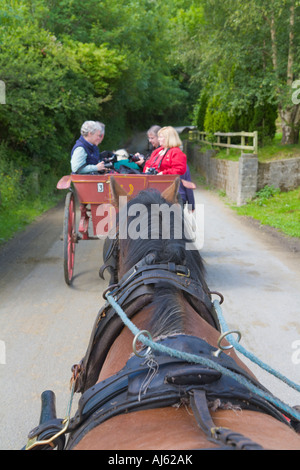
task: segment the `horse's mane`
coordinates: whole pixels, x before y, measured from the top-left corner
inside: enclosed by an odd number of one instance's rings
[[[205,278],[205,270],[203,261],[198,250],[191,249],[191,240],[184,229],[178,238],[178,224],[183,223],[183,210],[178,204],[176,212],[170,211],[171,217],[165,218],[161,212],[159,216],[159,223],[153,228],[153,219],[150,211],[166,203],[170,209],[175,206],[165,200],[157,190],[140,191],[138,196],[128,202],[126,207],[127,215],[126,219],[127,227],[136,219],[134,215],[139,206],[132,207],[136,204],[141,204],[143,209],[138,215],[140,223],[136,227],[141,237],[133,240],[129,237],[120,241],[120,256],[119,261],[122,265],[122,271],[126,272],[148,254],[155,254],[153,264],[164,263],[174,263],[180,265],[184,265],[189,268],[191,278],[201,283],[204,289],[207,289]],[[182,291],[164,281],[157,286],[152,304],[154,313],[151,321],[150,330],[154,336],[179,333],[183,332],[185,311],[184,310],[184,297]],[[162,231],[167,228],[170,236],[165,238]]]

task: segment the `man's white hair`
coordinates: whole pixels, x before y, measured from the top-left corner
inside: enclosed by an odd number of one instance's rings
[[[90,133],[94,134],[96,131],[100,130],[102,136],[105,132],[105,126],[103,123],[95,121],[85,121],[82,126],[81,129],[81,135],[83,136],[87,136],[89,132]]]

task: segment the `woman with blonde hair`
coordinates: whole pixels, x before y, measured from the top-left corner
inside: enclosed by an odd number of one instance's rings
[[[175,174],[182,175],[186,172],[187,164],[187,158],[180,148],[182,142],[176,130],[171,126],[166,126],[158,131],[158,138],[160,147],[153,152],[148,160],[147,160],[143,170],[144,173],[167,174]]]

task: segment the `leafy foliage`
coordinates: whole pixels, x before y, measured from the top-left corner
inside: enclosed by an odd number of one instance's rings
[[[256,193],[255,202],[257,204],[260,206],[264,205],[266,201],[272,197],[276,196],[275,195],[280,193],[280,189],[273,186],[274,185],[268,186],[269,185],[266,186]]]
[[[0,60],[1,78],[6,82],[7,95],[7,105],[0,107],[1,135],[14,150],[22,149],[33,161],[42,156],[44,164],[53,164],[55,160],[60,161],[65,147],[79,127],[83,120],[91,116],[95,118],[99,113],[99,105],[115,88],[123,58],[104,46],[96,49],[94,45],[74,44],[70,40],[62,44],[56,37],[34,25],[16,28],[12,36],[10,31],[1,31]]]
[[[84,119],[98,119],[108,123],[105,144],[117,146],[130,126],[145,126],[166,116],[174,117],[187,97],[187,92],[182,86],[176,72],[170,66],[169,56],[171,45],[168,41],[170,31],[165,27],[169,18],[169,11],[161,9],[162,2],[147,0],[105,0],[101,2],[90,0],[82,3],[71,0],[33,0],[29,2],[24,0],[3,0],[0,15],[0,60],[1,80],[5,80],[7,92],[7,107],[0,109],[1,137],[5,137],[14,150],[20,149],[34,160],[36,154],[43,155],[43,161],[61,160],[61,152],[69,151]]]
[[[55,179],[70,171],[70,151],[79,133],[80,126],[84,120],[91,119],[103,121],[106,125],[106,134],[102,149],[114,149],[124,145],[129,133],[136,127],[144,128],[154,123],[174,123],[183,118],[188,105],[188,85],[183,82],[181,72],[174,67],[170,58],[171,44],[168,23],[174,12],[175,5],[165,9],[165,2],[148,0],[88,0],[84,2],[68,0],[2,0],[0,8],[0,79],[6,83],[6,105],[0,105],[0,170],[1,211],[10,211],[14,205],[20,203],[19,192],[23,199],[36,197],[49,182],[55,187]]]
[[[290,0],[273,0],[266,2],[259,0],[252,0],[245,2],[234,0],[201,0],[201,12],[195,10],[195,5],[199,2],[191,2],[190,8],[178,14],[178,22],[185,25],[185,35],[178,35],[176,59],[184,65],[189,61],[189,71],[192,82],[197,83],[201,96],[204,90],[209,97],[208,106],[213,109],[214,117],[208,117],[208,131],[213,130],[215,121],[225,125],[234,117],[235,125],[248,124],[237,130],[247,130],[257,124],[260,134],[261,142],[274,135],[274,114],[279,112],[285,134],[297,142],[300,123],[299,106],[292,103],[292,82],[299,77],[300,71],[299,50],[300,26],[299,19],[300,5],[298,1]],[[191,15],[200,20],[196,29],[190,19]],[[217,130],[225,132],[225,127]],[[219,110],[214,107],[218,102]]]
[[[193,121],[201,128],[211,133],[218,131],[258,130],[261,144],[274,135],[277,112],[287,124],[286,136],[290,128],[297,137],[299,122],[292,117],[300,114],[291,104],[291,81],[300,75],[299,20],[300,5],[298,0],[250,0],[246,2],[238,0],[91,0],[80,2],[73,0],[2,0],[0,8],[0,78],[6,85],[6,105],[0,105],[0,139],[2,143],[0,154],[2,209],[8,203],[9,187],[13,180],[13,187],[21,186],[25,193],[30,192],[36,173],[40,182],[70,171],[69,154],[83,120],[92,119],[106,122],[106,134],[103,146],[109,150],[123,146],[132,130],[138,128],[144,129],[154,123],[180,125]]]

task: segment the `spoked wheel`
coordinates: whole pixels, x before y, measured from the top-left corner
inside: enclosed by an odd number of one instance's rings
[[[66,197],[65,203],[64,222],[63,232],[64,254],[63,252],[64,260],[64,273],[65,281],[69,286],[72,281],[74,268],[75,250],[75,244],[77,240],[76,228],[75,211],[75,200],[74,195],[71,190]]]

